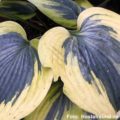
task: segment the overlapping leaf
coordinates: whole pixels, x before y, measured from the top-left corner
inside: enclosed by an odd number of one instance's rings
[[[44,34],[40,41],[39,46],[39,56],[42,63],[45,67],[51,67],[53,70],[55,78],[61,76],[64,84],[64,93],[75,103],[80,107],[85,110],[93,113],[97,115],[115,115],[120,108],[119,100],[120,96],[120,88],[119,84],[120,80],[120,72],[119,65],[120,59],[119,55],[120,51],[120,41],[119,43],[120,35],[120,26],[119,28],[120,23],[119,21],[120,17],[119,15],[111,11],[101,8],[89,8],[81,13],[78,19],[78,30],[74,31],[70,31],[70,32],[65,29],[61,27],[57,27],[50,30]]]

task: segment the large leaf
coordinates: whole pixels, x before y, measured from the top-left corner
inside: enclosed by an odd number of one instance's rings
[[[52,74],[51,70],[43,68],[42,67],[40,62],[38,58],[37,50],[36,45],[33,45],[37,42],[31,42],[31,43],[27,40],[25,31],[24,30],[20,25],[14,22],[8,21],[6,22],[0,23],[0,119],[5,120],[17,120],[22,118],[34,110],[39,104],[43,99],[47,93],[51,85],[52,81]]]
[[[120,23],[119,19],[120,19],[119,15],[111,11],[101,8],[89,8],[81,13],[78,19],[77,25],[78,29],[75,31],[69,31],[61,27],[57,27],[50,30],[44,34],[39,43],[39,55],[41,62],[43,66],[52,68],[54,73],[55,78],[61,76],[62,80],[64,84],[64,93],[75,103],[80,107],[85,110],[93,113],[97,115],[116,115],[120,108],[120,79],[120,26],[119,28]]]
[[[6,1],[8,0],[3,0],[5,1],[1,1],[0,4],[0,16],[3,17],[8,18],[14,20],[26,20],[30,19],[36,15],[35,10],[36,12],[36,8],[32,5],[26,1],[22,1],[10,0]]]
[[[44,14],[57,23],[63,26],[70,28],[76,28],[77,23],[76,22],[77,18],[79,14],[83,9],[82,7],[79,7],[76,3],[71,0],[27,0],[32,3]]]

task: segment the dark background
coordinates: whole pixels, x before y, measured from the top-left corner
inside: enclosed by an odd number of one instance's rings
[[[105,2],[107,3],[102,6],[104,7],[111,10],[116,12],[119,13],[120,13],[120,0],[88,0],[94,5],[97,6],[101,5],[104,1],[107,1]]]

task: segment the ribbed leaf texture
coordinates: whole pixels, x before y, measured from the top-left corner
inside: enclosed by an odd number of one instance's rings
[[[79,120],[83,120],[86,115],[88,118],[87,120],[92,120],[92,119],[89,119],[90,115],[91,115],[91,118],[93,117],[95,118],[95,116],[93,115],[86,112],[85,112],[78,107],[69,100],[64,94],[62,89],[63,87],[63,85],[61,81],[59,81],[57,82],[52,84],[51,88],[48,93],[44,100],[43,101],[34,112],[27,116],[24,120],[41,120],[39,119],[46,120],[68,120],[72,119],[72,120],[76,119]],[[97,117],[96,119],[97,120]]]
[[[3,120],[17,120],[22,118],[32,112],[41,102],[44,98],[48,91],[51,85],[52,81],[52,72],[48,69],[42,68],[41,64],[38,57],[37,50],[37,46],[33,44],[36,42],[29,42],[26,37],[25,31],[24,30],[20,25],[16,23],[11,21],[7,21],[7,22],[0,23],[0,119]]]
[[[8,18],[12,20],[18,20],[22,21],[27,20],[33,18],[36,14],[36,8],[28,2],[26,1],[22,1],[18,0],[20,1],[11,0],[7,1],[8,0],[3,0],[5,1],[1,1],[0,4],[0,17]]]
[[[79,16],[77,22],[77,31],[69,31],[66,29],[61,27],[57,27],[50,30],[44,34],[39,43],[39,48],[38,50],[40,59],[42,64],[47,67],[51,67],[53,70],[55,78],[61,76],[62,80],[64,84],[64,93],[75,103],[81,108],[91,113],[98,115],[116,115],[120,108],[119,99],[120,101],[120,84],[119,86],[120,78],[120,71],[119,67],[120,61],[120,26],[119,28],[120,23],[119,21],[120,17],[119,15],[111,11],[101,8],[94,8],[94,7],[83,11]],[[46,60],[49,59],[49,61]]]

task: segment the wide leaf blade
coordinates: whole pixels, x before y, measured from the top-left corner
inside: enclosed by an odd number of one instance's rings
[[[16,23],[11,21],[7,21],[7,22],[0,23],[0,118],[4,120],[6,119],[11,120],[17,120],[22,118],[27,115],[31,112],[39,105],[46,95],[51,85],[53,76],[51,70],[46,68],[43,68],[38,58],[37,50],[37,46],[32,42],[31,43],[27,40],[25,31],[24,30],[20,25]]]

